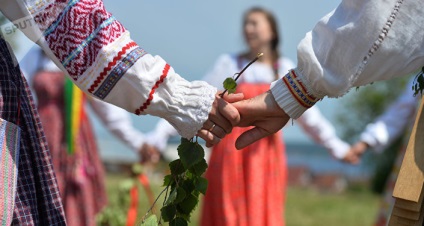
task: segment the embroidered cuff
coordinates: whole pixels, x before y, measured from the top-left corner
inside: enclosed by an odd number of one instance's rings
[[[295,71],[291,70],[287,75],[271,84],[271,91],[275,99],[278,104],[291,118],[296,119],[302,115],[306,110],[314,105],[319,99],[309,94],[306,89],[296,75]]]

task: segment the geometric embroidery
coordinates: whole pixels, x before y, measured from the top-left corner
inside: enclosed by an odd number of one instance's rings
[[[68,4],[53,23],[44,31],[45,39],[57,58],[61,61],[63,65],[73,79],[77,80],[79,76],[83,75],[88,68],[92,66],[102,48],[113,42],[121,36],[127,30],[108,12],[107,12],[102,1],[92,0],[72,0],[67,2]],[[39,19],[38,24],[42,25],[43,20]]]
[[[101,99],[104,99],[110,92],[123,75],[134,65],[136,61],[142,57],[147,54],[147,52],[139,47],[138,47],[131,52],[123,59],[119,62],[116,66],[109,74],[103,82],[102,84],[94,94],[96,96]]]
[[[307,92],[307,90],[299,79],[297,79],[297,76],[294,70],[291,70],[287,75],[282,78],[284,82],[293,96],[303,107],[308,108],[312,107],[316,102],[320,100]]]

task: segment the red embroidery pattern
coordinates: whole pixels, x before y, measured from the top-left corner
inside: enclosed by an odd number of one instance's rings
[[[96,79],[93,84],[92,84],[88,90],[92,94],[95,90],[97,88],[107,75],[110,70],[120,61],[125,53],[130,49],[137,46],[138,45],[134,42],[131,42],[122,48],[122,50],[113,58],[112,62],[109,63],[107,67],[104,68],[104,69]]]
[[[147,108],[150,104],[153,99],[153,95],[155,92],[155,91],[164,80],[166,78],[170,68],[170,65],[168,64],[166,64],[163,70],[163,72],[160,78],[155,84],[151,90],[149,94],[149,96],[145,103],[138,109],[135,112],[136,115],[140,115],[143,111],[147,109]]]
[[[60,16],[61,20],[54,22],[58,25],[52,32],[47,34],[45,38],[48,43],[50,48],[62,63],[67,60],[71,54],[77,50],[79,51],[65,66],[68,72],[75,80],[87,70],[94,62],[99,52],[103,46],[111,43],[122,35],[126,30],[118,21],[114,21],[104,27],[100,27],[104,22],[113,16],[105,10],[102,1],[92,0],[80,0],[71,8],[64,15]],[[86,45],[82,45],[85,41]],[[89,37],[94,34],[94,37]]]
[[[298,80],[295,71],[291,70],[287,75],[282,78],[283,81],[288,88],[290,92],[293,96],[298,102],[301,105],[306,108],[309,108],[313,106],[319,99],[310,94],[309,95],[307,90],[304,86],[301,81]]]

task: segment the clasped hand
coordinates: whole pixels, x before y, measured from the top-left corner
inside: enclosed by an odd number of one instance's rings
[[[203,127],[197,134],[206,141],[206,146],[210,147],[220,142],[221,139],[225,137],[225,135],[231,133],[233,126],[244,127],[255,126],[251,129],[242,134],[236,141],[236,148],[241,149],[261,139],[279,131],[287,123],[290,118],[277,104],[271,92],[269,91],[250,99],[244,100],[244,94],[235,94],[227,95],[221,98],[217,95],[211,112],[208,119],[205,123]]]

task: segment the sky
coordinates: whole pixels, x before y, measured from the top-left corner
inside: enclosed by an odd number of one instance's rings
[[[199,80],[209,70],[220,55],[226,53],[235,53],[245,50],[242,34],[242,14],[252,6],[261,6],[267,8],[276,15],[279,23],[279,29],[283,39],[281,50],[284,55],[296,62],[296,51],[297,45],[307,32],[312,29],[318,20],[337,6],[340,1],[332,0],[319,1],[313,0],[295,0],[290,1],[272,0],[216,0],[212,1],[186,0],[118,0],[104,0],[106,7],[131,32],[132,37],[142,48],[155,55],[159,55],[172,65],[181,76],[189,80]],[[336,123],[335,116],[342,100],[338,99],[326,99],[318,104],[322,112],[331,122]],[[289,125],[284,130],[286,142],[312,142],[297,126]],[[134,122],[137,128],[146,132],[154,127],[158,119],[150,116],[137,117],[133,116]],[[18,58],[24,55],[26,49],[30,48],[32,43],[19,36],[19,45]],[[98,120],[93,120],[97,131],[99,138],[110,137],[109,133],[105,132],[104,128],[100,126]]]

